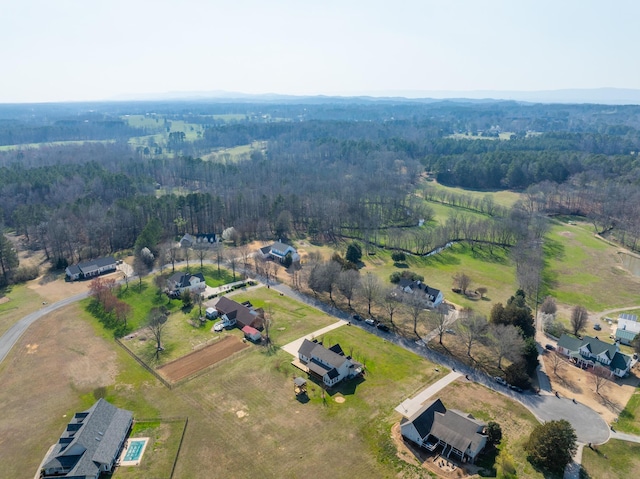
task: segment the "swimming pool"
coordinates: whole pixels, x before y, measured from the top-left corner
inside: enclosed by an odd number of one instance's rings
[[[144,453],[149,438],[132,438],[128,440],[122,453],[120,461],[120,465],[127,466],[134,466],[138,465]]]

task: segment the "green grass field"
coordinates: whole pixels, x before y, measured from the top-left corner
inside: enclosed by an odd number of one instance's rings
[[[11,145],[4,145],[0,146],[0,151],[10,151],[22,149],[31,149],[44,147],[49,146],[58,146],[77,145],[81,145],[87,143],[102,143],[106,144],[116,142],[113,140],[67,140],[65,141],[58,141],[38,143],[34,143]]]
[[[488,195],[491,196],[496,204],[505,207],[510,207],[521,197],[520,193],[507,190],[493,191],[482,191],[470,190],[457,187],[451,187],[440,184],[434,181],[426,183],[427,186],[436,190],[440,190],[470,197],[481,199]]]
[[[635,444],[617,440],[610,440],[608,443],[597,446],[597,450],[592,450],[587,447],[583,448],[582,465],[590,479],[624,479],[635,477],[640,469],[640,444]]]
[[[638,388],[631,397],[624,410],[619,415],[618,421],[615,427],[617,431],[638,435],[640,435],[640,388]]]
[[[4,289],[0,295],[0,300],[3,300],[0,304],[0,335],[4,334],[7,330],[23,317],[36,310],[42,307],[42,297],[24,284],[19,285],[14,285],[9,288]]]

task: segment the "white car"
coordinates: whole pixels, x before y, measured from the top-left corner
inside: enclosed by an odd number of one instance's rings
[[[507,382],[501,377],[497,376],[494,378],[496,382],[504,386],[507,386]]]
[[[375,321],[373,319],[369,318],[367,318],[366,320],[365,318],[365,323],[369,325],[373,326],[375,325]]]
[[[224,328],[225,326],[223,322],[222,321],[218,321],[220,322],[215,323],[214,328],[213,326],[214,331],[219,332],[221,332]]]

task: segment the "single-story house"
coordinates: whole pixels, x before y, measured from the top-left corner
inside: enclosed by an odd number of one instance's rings
[[[226,297],[227,296],[221,296],[215,306],[223,322],[227,324],[231,324],[235,321],[239,328],[243,328],[249,326],[257,330],[262,330],[264,326],[264,312],[262,308],[254,308],[249,304],[241,304]]]
[[[448,458],[453,454],[460,461],[473,463],[487,443],[486,424],[463,412],[451,409],[447,410],[440,398],[426,403],[412,414],[401,419],[401,433],[403,437],[432,452],[439,446],[443,447],[441,455]]]
[[[287,254],[291,254],[292,261],[297,263],[300,259],[300,257],[296,250],[293,246],[278,241],[269,246],[266,246],[260,249],[260,253],[263,259],[273,259],[278,261],[283,262]]]
[[[558,341],[557,346],[558,352],[568,357],[581,367],[593,367],[597,363],[603,366],[608,366],[612,375],[619,377],[623,377],[628,374],[632,365],[632,358],[629,356],[620,352],[618,344],[610,344],[593,337],[585,336],[581,339],[571,336],[567,334],[563,334]]]
[[[190,274],[191,273],[176,272],[166,281],[170,292],[173,294],[181,294],[185,291],[198,292],[204,291],[206,287],[205,279],[202,273]]]
[[[262,337],[261,332],[256,329],[250,326],[245,326],[241,329],[244,334],[245,338],[251,340],[249,341],[257,342],[261,341]]]
[[[616,328],[615,338],[620,341],[620,343],[629,345],[640,332],[640,324],[637,315],[625,313],[619,315],[617,329]]]
[[[112,256],[107,256],[109,257],[99,258],[81,262],[75,265],[68,266],[65,271],[67,278],[71,281],[82,279],[86,279],[98,276],[103,274],[112,272],[116,270],[117,262]]]
[[[212,320],[218,317],[218,312],[215,308],[211,307],[209,307],[208,309],[207,307],[205,314],[206,318]]]
[[[76,413],[69,423],[57,442],[48,454],[42,464],[40,478],[45,479],[54,478],[97,479],[101,473],[111,471],[121,451],[125,441],[131,429],[133,418],[131,412],[114,406],[101,398],[92,407],[85,411]]]
[[[344,379],[356,377],[364,371],[364,366],[350,357],[345,355],[339,344],[336,344],[328,349],[318,342],[305,339],[300,347],[298,351],[298,358],[301,364],[307,368],[310,375],[314,376],[323,381],[328,387],[332,387]]]
[[[184,248],[190,248],[199,244],[213,244],[217,242],[217,237],[215,233],[205,233],[193,234],[186,233],[180,240],[180,246]]]
[[[412,294],[410,293],[422,294],[426,298],[427,306],[432,308],[437,306],[443,302],[444,298],[442,292],[439,290],[429,286],[419,280],[401,279],[398,285],[400,289],[406,293]]]

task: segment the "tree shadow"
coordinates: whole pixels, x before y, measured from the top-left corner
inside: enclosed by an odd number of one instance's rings
[[[560,260],[564,259],[565,255],[565,249],[564,245],[560,242],[554,239],[550,238],[546,238],[543,245],[543,249],[545,257],[552,259]]]
[[[394,265],[396,268],[407,269],[409,268],[409,265],[406,263],[404,263],[394,262]]]
[[[296,400],[301,404],[306,404],[311,400],[306,392],[305,393],[301,393],[296,395]]]

